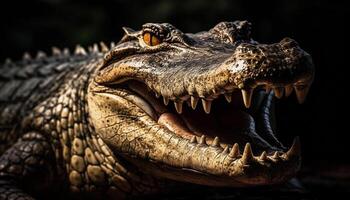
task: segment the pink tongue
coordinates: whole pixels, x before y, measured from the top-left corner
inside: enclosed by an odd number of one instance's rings
[[[190,131],[186,126],[183,121],[178,115],[171,113],[164,113],[159,117],[158,122],[158,123],[166,127],[171,131],[185,138],[190,139],[194,135]]]

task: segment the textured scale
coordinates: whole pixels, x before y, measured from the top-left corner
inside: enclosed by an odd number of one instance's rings
[[[7,156],[13,159],[14,153],[4,151],[11,146],[24,145],[20,140],[29,127],[41,132],[36,135],[41,138],[49,138],[45,145],[49,145],[51,164],[56,163],[55,170],[51,168],[49,173],[53,173],[69,186],[71,192],[96,192],[103,195],[122,196],[128,193],[146,190],[144,186],[140,185],[132,188],[126,177],[126,173],[130,174],[118,161],[107,145],[103,142],[99,136],[90,134],[92,128],[88,124],[86,100],[87,85],[91,74],[97,69],[102,59],[101,53],[94,52],[88,55],[56,56],[29,61],[22,61],[1,66],[0,71],[0,109],[1,113],[0,120],[0,155],[4,153],[0,165],[0,170],[10,173],[20,174],[26,172],[20,172],[9,163],[4,165]],[[25,192],[18,189],[17,196],[26,196]],[[24,149],[29,155],[36,150]],[[0,192],[3,192],[3,185],[0,181]],[[35,160],[33,164],[40,163],[40,160]],[[40,190],[44,189],[45,183]],[[141,179],[137,178],[136,183]],[[22,123],[17,122],[22,119]]]

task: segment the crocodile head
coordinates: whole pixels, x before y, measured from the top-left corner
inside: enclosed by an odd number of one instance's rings
[[[314,69],[310,55],[301,49],[293,39],[285,38],[276,44],[261,44],[253,40],[250,36],[251,25],[248,21],[220,22],[212,29],[194,34],[184,33],[168,23],[146,23],[139,32],[124,27],[125,34],[119,43],[105,55],[104,61],[89,86],[89,95],[88,99],[91,121],[95,130],[116,154],[121,156],[127,162],[156,177],[207,185],[241,187],[279,183],[292,177],[300,167],[300,144],[297,137],[288,149],[277,138],[274,128],[273,99],[288,96],[294,91],[300,104],[304,100],[314,76]]]

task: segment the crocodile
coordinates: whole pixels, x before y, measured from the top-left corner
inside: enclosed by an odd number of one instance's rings
[[[120,199],[171,190],[184,183],[212,187],[246,188],[256,186],[273,185],[285,182],[295,176],[301,165],[300,139],[296,137],[287,148],[277,136],[274,112],[274,101],[290,95],[294,92],[299,103],[303,103],[314,78],[314,67],[311,56],[299,47],[295,40],[287,37],[274,44],[261,44],[251,38],[251,23],[247,21],[220,22],[209,30],[196,33],[185,33],[168,23],[145,23],[139,31],[124,26],[124,35],[119,42],[108,45],[102,42],[85,49],[78,45],[72,54],[68,49],[52,48],[52,56],[39,51],[35,58],[26,52],[20,61],[5,60],[0,69],[0,199],[39,199],[52,198],[51,194],[102,199]]]

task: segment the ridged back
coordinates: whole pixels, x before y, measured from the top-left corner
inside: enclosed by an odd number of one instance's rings
[[[87,53],[83,52],[78,52],[74,55],[70,55],[66,52],[65,54],[61,53],[47,58],[43,53],[39,53],[36,59],[30,59],[28,55],[22,60],[17,62],[12,62],[8,60],[2,65],[0,65],[0,155],[10,145],[22,134],[21,127],[21,122],[24,117],[29,114],[34,107],[59,90],[60,86],[64,83],[66,77],[71,77],[72,73],[77,73],[83,67],[92,60],[101,56],[100,52]]]

